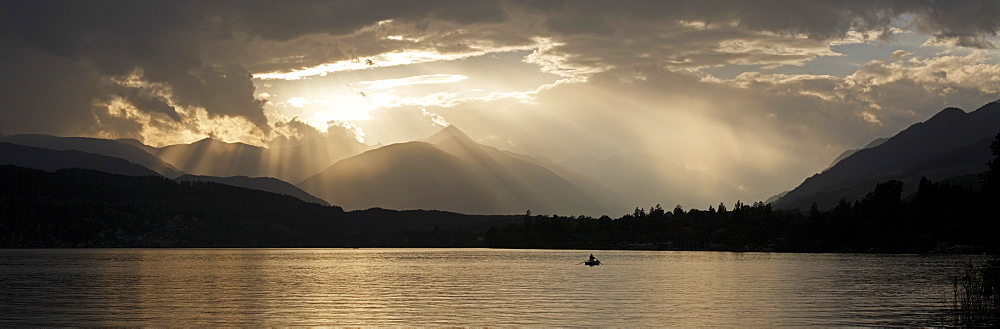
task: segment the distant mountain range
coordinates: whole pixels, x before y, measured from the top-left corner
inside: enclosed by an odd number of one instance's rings
[[[746,199],[740,190],[718,178],[657,156],[629,153],[600,160],[588,157],[578,157],[559,162],[507,151],[477,143],[458,128],[450,125],[425,140],[371,147],[350,139],[330,139],[298,144],[275,145],[271,148],[206,139],[192,143],[153,148],[138,141],[38,135],[0,136],[0,163],[51,171],[68,168],[82,168],[133,176],[159,175],[185,182],[212,182],[288,195],[313,203],[339,206],[349,210],[374,208],[443,210],[471,214],[551,214],[600,216],[630,213],[632,208],[660,204],[668,210],[675,205],[703,209],[720,203]],[[947,108],[925,122],[915,124],[891,138],[878,139],[860,149],[845,151],[830,167],[804,181],[799,187],[767,200],[775,207],[808,209],[814,201],[821,209],[830,209],[841,199],[852,201],[861,197],[878,183],[896,179],[904,182],[904,195],[914,192],[921,177],[968,186],[975,186],[975,175],[985,170],[991,155],[988,147],[1000,128],[1000,103],[994,102],[968,113],[956,108]]]
[[[62,169],[51,172],[10,165],[0,165],[0,210],[0,248],[105,247],[444,247],[460,247],[473,242],[482,247],[481,234],[491,227],[503,227],[521,220],[522,216],[474,216],[438,211],[396,211],[380,209],[346,212],[338,207],[308,203],[293,197],[210,182],[192,181],[179,182],[159,176],[134,177],[78,168]]]
[[[42,135],[14,135],[0,137],[0,164],[7,164],[49,171],[72,168],[90,169],[109,173],[133,176],[163,176],[181,181],[200,181],[213,182],[292,196],[305,201],[325,205],[329,204],[305,192],[291,184],[274,178],[224,177],[199,176],[189,175],[177,170],[173,166],[146,152],[145,149],[156,149],[134,141],[122,143],[108,140],[91,138],[61,137]]]
[[[361,154],[369,147],[354,140],[331,140],[270,148],[205,139],[193,143],[154,147],[130,139],[112,140],[38,135],[3,136],[3,141],[59,150],[74,150],[120,158],[149,168],[166,177],[188,180],[210,181],[292,195],[311,202],[323,201],[350,209],[380,207],[392,209],[432,209],[477,214],[507,214],[531,211],[538,214],[613,215],[629,212],[635,207],[646,207],[662,203],[667,208],[676,204],[706,208],[719,202],[740,199],[742,194],[730,185],[710,175],[687,169],[655,156],[628,154],[602,160],[580,157],[557,163],[549,160],[502,150],[477,143],[456,127],[449,126],[425,140],[377,147]],[[280,179],[281,183],[259,179],[265,177]],[[31,168],[50,168],[36,165]]]
[[[979,174],[987,169],[986,163],[992,159],[989,146],[1000,130],[1000,102],[991,102],[968,114],[959,108],[947,108],[924,122],[915,124],[876,146],[856,151],[824,171],[806,179],[803,183],[773,203],[774,207],[808,209],[814,201],[821,210],[832,208],[842,199],[853,201],[860,198],[877,183],[892,180],[903,181],[904,195],[915,192],[920,178],[925,177],[933,181],[941,181],[960,176]]]
[[[877,146],[889,140],[889,138],[878,138],[869,143],[861,148],[857,149],[853,149],[847,150],[843,152],[828,165],[823,171],[830,169],[844,159],[845,159],[860,150],[872,148]],[[777,194],[765,200],[764,203],[771,204],[788,194],[792,190],[788,190]]]
[[[15,144],[0,142],[0,165],[13,165],[22,167],[52,171],[61,169],[74,168],[90,169],[110,173],[132,176],[160,176],[160,174],[140,165],[118,158],[72,150],[61,151]]]
[[[225,176],[272,177],[289,182],[298,182],[328,167],[341,159],[358,154],[368,149],[368,146],[352,139],[344,139],[313,141],[304,144],[266,148],[240,143],[227,143],[207,138],[190,144],[178,144],[159,148],[144,146],[145,151],[169,163],[187,173],[199,175]]]
[[[74,150],[111,157],[123,159],[147,168],[169,178],[174,178],[184,174],[173,166],[134,145],[104,139],[77,137],[61,137],[33,134],[19,134],[21,135],[0,136],[0,142],[23,145],[54,150]]]
[[[686,168],[665,158],[633,152],[600,160],[589,157],[575,157],[562,162],[559,165],[588,177],[606,186],[620,196],[622,205],[626,209],[637,207],[647,208],[659,203],[665,208],[673,209],[675,205],[692,208],[706,209],[721,202],[731,203],[745,198],[742,192],[724,181],[706,173]]]
[[[476,143],[456,127],[449,126],[426,140],[388,145],[341,161],[300,183],[299,187],[345,209],[361,209],[375,207],[398,209],[433,209],[475,214],[513,214],[527,212],[602,215],[610,211],[606,201],[583,189],[586,183],[577,183],[519,155],[515,155]]]
[[[830,164],[824,171],[832,167],[844,159],[845,159],[860,150],[872,148],[880,145],[889,140],[889,138],[879,138],[874,140],[868,144],[859,149],[853,149],[847,150],[842,153],[830,163]]]

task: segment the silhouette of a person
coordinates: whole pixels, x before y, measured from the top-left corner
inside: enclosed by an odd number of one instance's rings
[[[596,259],[593,254],[590,254],[589,259],[590,262],[592,262],[596,260]]]

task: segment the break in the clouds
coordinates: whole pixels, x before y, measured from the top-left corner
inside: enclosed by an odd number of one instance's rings
[[[291,138],[352,137],[374,144],[420,139],[446,124],[455,124],[474,137],[502,148],[559,159],[580,155],[603,157],[633,151],[662,155],[680,164],[723,178],[758,198],[791,186],[778,175],[800,178],[825,167],[840,152],[892,134],[948,105],[971,109],[1000,97],[998,40],[1000,5],[997,1],[626,1],[206,1],[5,1],[0,4],[0,74],[0,132],[135,138],[156,145],[194,141],[206,137],[264,145]]]
[[[432,75],[425,75],[409,77],[405,78],[368,81],[363,81],[358,84],[362,85],[365,88],[378,90],[426,84],[433,84],[452,83],[461,81],[466,79],[469,77],[462,75],[434,74]]]

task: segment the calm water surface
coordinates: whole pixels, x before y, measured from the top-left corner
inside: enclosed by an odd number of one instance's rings
[[[746,253],[698,252],[606,251],[594,252],[606,265],[594,267],[576,265],[589,255],[584,251],[456,249],[65,249],[57,250],[0,250],[0,326],[251,326],[298,325],[561,326],[921,326],[946,324],[951,292],[950,276],[957,274],[966,262],[982,260],[982,256]]]

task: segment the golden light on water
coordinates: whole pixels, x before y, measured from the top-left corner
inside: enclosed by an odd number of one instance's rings
[[[593,268],[572,265],[587,254],[569,250],[421,249],[148,249],[8,250],[8,258],[22,264],[39,265],[22,270],[44,285],[28,287],[15,280],[5,280],[0,296],[22,293],[7,308],[14,311],[6,320],[27,321],[49,318],[46,323],[109,326],[135,325],[164,326],[180,323],[197,326],[407,326],[428,324],[451,326],[559,326],[584,323],[597,326],[615,326],[625,323],[637,326],[874,326],[890,323],[941,323],[933,309],[946,307],[950,284],[938,278],[969,258],[956,256],[883,255],[609,251],[594,253],[608,264]],[[40,270],[59,258],[61,270],[75,274],[71,279]],[[915,285],[899,276],[899,269],[908,269],[907,278],[928,283]]]

